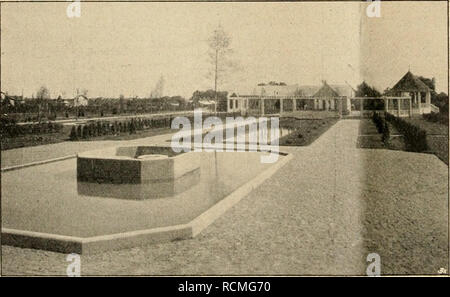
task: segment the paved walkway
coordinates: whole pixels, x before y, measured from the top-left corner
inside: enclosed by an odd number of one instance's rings
[[[359,120],[341,120],[309,147],[288,147],[280,149],[294,154],[294,158],[271,178],[255,190],[194,239],[154,245],[87,256],[82,256],[82,274],[166,274],[315,274],[328,275],[343,274],[364,275],[367,266],[366,257],[368,253],[376,252],[380,254],[383,274],[407,273],[412,274],[435,273],[441,267],[448,268],[448,234],[447,167],[433,155],[418,154],[383,150],[362,150],[356,148]],[[3,274],[65,274],[67,263],[63,254],[3,246]]]

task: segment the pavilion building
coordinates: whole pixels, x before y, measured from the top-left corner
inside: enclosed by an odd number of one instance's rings
[[[393,96],[410,97],[411,101],[410,106],[407,107],[411,109],[410,113],[414,114],[424,114],[433,112],[439,111],[438,108],[431,104],[431,89],[421,80],[416,76],[409,71],[390,89],[386,92],[385,96]],[[391,102],[389,106],[386,107],[390,110],[396,109],[395,102]],[[401,110],[406,107],[400,106]]]

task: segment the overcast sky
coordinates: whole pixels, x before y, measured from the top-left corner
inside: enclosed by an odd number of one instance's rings
[[[190,97],[193,91],[213,88],[214,80],[206,76],[209,66],[207,56],[207,39],[219,23],[232,37],[233,56],[239,63],[241,70],[228,75],[225,83],[219,86],[220,90],[251,90],[258,82],[281,81],[291,84],[317,85],[324,79],[333,84],[351,83],[354,87],[364,79],[381,90],[392,85],[410,68],[414,74],[436,77],[438,90],[447,91],[447,18],[445,2],[411,3],[382,3],[381,19],[368,19],[364,14],[366,3],[115,3],[82,3],[81,18],[68,18],[66,14],[67,3],[2,3],[1,25],[2,29],[1,44],[2,53],[1,76],[2,91],[30,96],[42,85],[48,86],[53,96],[73,97],[77,88],[89,90],[89,97],[148,96],[161,75],[165,77],[164,95],[179,95]]]

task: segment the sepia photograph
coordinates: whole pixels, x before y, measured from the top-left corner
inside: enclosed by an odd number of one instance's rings
[[[271,293],[275,285],[269,276],[448,276],[449,264],[449,7],[447,1],[378,1],[208,2],[87,2],[78,0],[49,2],[31,1],[0,2],[1,164],[1,276],[216,276],[256,277],[254,282],[244,278],[231,282],[182,278],[173,284],[173,292],[207,294],[234,292]]]

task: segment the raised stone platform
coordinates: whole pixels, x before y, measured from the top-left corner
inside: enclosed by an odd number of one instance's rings
[[[77,155],[77,178],[79,182],[87,182],[103,184],[142,184],[152,182],[168,182],[173,181],[199,168],[198,154],[191,152],[174,153],[170,147],[146,146],[123,146],[92,151],[81,153]]]

